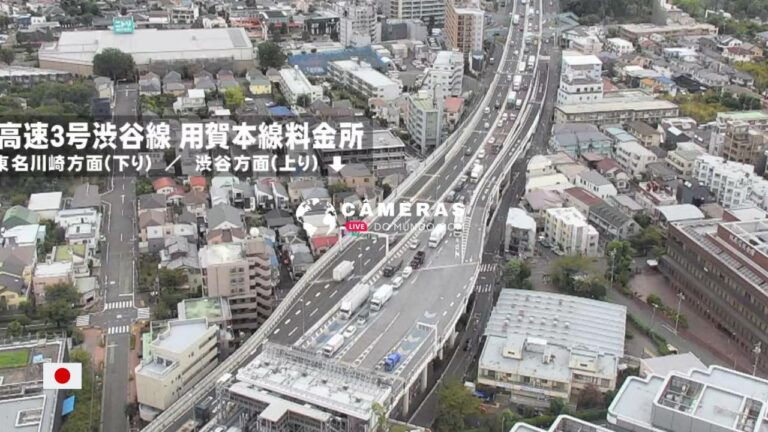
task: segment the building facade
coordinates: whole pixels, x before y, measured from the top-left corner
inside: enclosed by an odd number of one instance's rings
[[[412,142],[421,149],[422,153],[426,153],[438,146],[441,142],[441,137],[442,109],[439,103],[441,101],[428,92],[422,90],[415,94],[410,94],[407,96],[408,108],[408,114],[406,120],[406,127],[410,133]]]
[[[565,207],[561,208],[553,208],[547,209],[544,213],[544,234],[547,241],[552,245],[567,255],[574,255],[597,256],[598,252],[598,233],[596,229],[588,224],[586,217],[574,207]]]
[[[603,96],[602,69],[602,62],[594,55],[585,55],[573,52],[567,52],[562,57],[562,67],[559,86],[557,96],[557,105],[564,105],[588,103],[601,100]]]
[[[623,169],[631,176],[636,179],[641,179],[646,172],[648,163],[656,162],[657,158],[656,154],[647,148],[637,142],[631,141],[619,143],[616,148],[616,160]]]
[[[460,51],[466,55],[475,52],[482,52],[483,48],[484,22],[484,11],[471,4],[463,5],[456,4],[454,0],[446,0],[445,25],[445,34],[450,47]]]
[[[284,68],[279,71],[280,77],[280,89],[288,102],[292,105],[296,105],[301,97],[308,98],[308,103],[311,103],[322,98],[323,94],[322,87],[312,84],[297,66],[296,68]]]
[[[364,97],[365,99],[378,98],[388,101],[398,98],[402,92],[402,83],[394,80],[374,69],[367,63],[353,59],[330,62],[328,65],[329,78],[337,83],[348,88]]]

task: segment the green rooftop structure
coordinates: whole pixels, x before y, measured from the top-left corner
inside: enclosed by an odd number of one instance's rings
[[[212,324],[218,324],[223,328],[227,328],[225,324],[231,321],[231,312],[227,300],[220,297],[203,297],[201,298],[186,299],[178,304],[178,313],[179,319],[188,319],[207,318],[208,322]]]
[[[22,225],[27,225],[38,224],[40,219],[39,215],[23,206],[16,205],[8,209],[4,215],[2,224],[3,228],[10,229]]]

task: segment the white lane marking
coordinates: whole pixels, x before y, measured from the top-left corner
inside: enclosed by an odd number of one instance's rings
[[[288,319],[283,323],[286,325],[288,325],[290,323],[291,319],[290,318]]]
[[[290,331],[288,335],[289,337],[291,336],[297,331],[297,327],[296,327],[292,330],[291,329],[291,333]]]
[[[312,317],[316,312],[317,314],[318,308],[315,308],[309,315],[309,317]]]
[[[337,290],[335,290],[331,293],[330,297],[334,297],[337,293]]]
[[[315,297],[318,297],[320,294],[320,292],[317,292],[315,295]]]

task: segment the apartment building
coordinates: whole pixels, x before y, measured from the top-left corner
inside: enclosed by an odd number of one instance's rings
[[[370,98],[378,98],[388,101],[398,98],[402,92],[402,82],[394,80],[372,68],[370,64],[354,59],[348,60],[344,60],[329,62],[328,67],[328,71],[330,79],[343,86],[363,96],[366,100]]]
[[[576,176],[575,185],[583,188],[600,198],[605,199],[609,197],[618,195],[618,191],[611,181],[594,170],[590,170],[582,172]]]
[[[708,368],[672,371],[665,374],[652,374],[644,378],[629,377],[619,390],[608,409],[607,420],[612,430],[624,432],[648,432],[665,431],[672,432],[731,431],[756,432],[765,428],[768,423],[768,419],[764,405],[768,397],[768,381],[758,377],[720,366],[713,365]]]
[[[284,68],[279,71],[280,79],[280,89],[288,102],[292,105],[296,105],[300,98],[304,96],[308,98],[308,103],[321,99],[323,95],[323,91],[321,86],[313,85],[302,72],[298,67],[293,68]]]
[[[380,42],[380,35],[377,31],[377,25],[375,4],[372,2],[360,0],[333,2],[334,10],[339,16],[339,42],[345,47],[363,47]]]
[[[666,164],[682,175],[688,177],[692,176],[695,162],[698,157],[704,154],[701,150],[683,150],[679,149],[668,152],[664,160]]]
[[[384,0],[382,8],[384,15],[391,19],[419,19],[427,24],[434,23],[434,26],[440,27],[444,24],[446,17],[446,0]]]
[[[557,97],[557,105],[564,105],[588,103],[597,101],[603,99],[602,66],[602,62],[594,55],[586,55],[576,52],[570,51],[563,54],[562,59],[562,68]]]
[[[647,123],[640,121],[634,121],[627,123],[626,130],[631,134],[645,147],[660,147],[662,136],[661,132]]]
[[[607,38],[605,45],[606,50],[620,56],[633,52],[635,49],[633,43],[625,39],[619,38]]]
[[[386,129],[365,131],[364,144],[360,149],[346,147],[342,149],[336,146],[332,149],[322,150],[316,150],[319,152],[323,162],[326,166],[332,164],[335,156],[341,157],[342,163],[347,164],[356,162],[364,164],[374,171],[386,169],[401,168],[405,167],[405,143],[390,130]]]
[[[768,111],[735,111],[731,112],[721,112],[717,114],[711,133],[708,145],[708,153],[717,156],[724,156],[723,152],[726,146],[726,140],[731,142],[727,145],[732,148],[728,150],[729,155],[739,156],[743,153],[750,154],[753,150],[748,147],[749,140],[743,135],[743,126],[749,126],[747,130],[752,129],[763,131],[768,130]],[[731,131],[732,128],[742,129],[739,133]],[[730,160],[739,161],[735,159],[728,159]]]
[[[756,128],[745,122],[732,122],[726,126],[722,148],[720,154],[725,160],[754,165],[758,163],[765,154],[768,143],[766,139],[766,130]]]
[[[566,123],[570,122],[589,123],[598,126],[613,124],[622,124],[638,120],[653,124],[658,122],[667,117],[677,117],[679,113],[678,106],[671,101],[630,96],[626,97],[618,95],[610,97],[605,97],[601,100],[584,103],[560,104],[556,106],[554,115],[555,123]]]
[[[636,41],[641,38],[652,38],[653,35],[663,36],[665,38],[676,38],[688,36],[702,36],[715,35],[719,32],[716,26],[706,23],[695,23],[659,25],[643,23],[645,24],[625,24],[619,26],[619,35],[623,38],[632,41]]]
[[[167,321],[160,330],[151,332],[151,342],[146,350],[149,354],[134,369],[139,413],[143,421],[151,421],[159,414],[183,396],[203,377],[212,371],[218,363],[219,356],[218,341],[219,326],[209,324],[206,318]]]
[[[693,176],[700,184],[710,189],[722,206],[729,208],[743,205],[750,200],[753,190],[762,191],[768,181],[756,175],[753,166],[736,162],[727,161],[720,157],[708,155],[700,155],[694,163]]]
[[[432,92],[439,92],[445,96],[461,96],[462,92],[462,84],[464,68],[464,57],[460,51],[442,51],[438,52],[425,80],[423,89]]]
[[[558,398],[567,401],[574,401],[579,392],[589,385],[604,393],[615,389],[619,360],[623,355],[626,307],[567,295],[503,288],[485,329],[486,342],[480,355],[477,380],[478,387],[509,395],[515,404],[540,408],[548,407],[551,399]]]
[[[484,11],[478,7],[476,3],[469,2],[465,3],[460,3],[454,0],[447,0],[445,14],[445,26],[444,30],[449,47],[461,51],[464,55],[483,51],[484,21]]]
[[[74,266],[72,261],[66,261],[64,262],[39,263],[35,266],[32,278],[32,291],[37,305],[41,305],[45,303],[46,290],[51,287],[60,284],[72,284],[74,281]]]
[[[526,211],[520,208],[510,208],[508,212],[505,224],[505,235],[504,239],[505,251],[515,256],[522,258],[533,256],[536,246],[537,225],[533,217],[529,216]]]
[[[629,141],[618,144],[616,148],[616,160],[621,167],[631,176],[636,179],[641,179],[647,170],[647,165],[657,161],[657,157],[655,153],[650,150],[639,143],[634,141]]]
[[[567,255],[573,255],[598,256],[598,239],[599,235],[596,229],[587,222],[587,218],[574,207],[563,207],[561,208],[550,208],[544,211],[544,234],[547,241],[552,245]]]
[[[427,91],[421,90],[415,94],[411,94],[407,95],[408,110],[406,120],[406,127],[410,134],[412,142],[422,150],[425,154],[436,147],[441,144],[442,114],[442,108],[440,105],[440,99],[435,97]]]
[[[273,288],[277,279],[270,261],[274,258],[274,253],[264,240],[257,238],[249,238],[239,243],[223,243],[204,246],[198,253],[203,280],[205,294],[209,297],[223,297],[228,299],[232,315],[233,329],[237,335],[254,331],[271,315],[274,304],[274,295]]]
[[[765,238],[768,226],[765,219],[756,220],[749,217],[739,216],[739,212],[726,210],[722,219],[708,219],[674,223],[668,228],[667,254],[660,260],[660,269],[675,289],[684,293],[687,303],[732,339],[731,349],[737,349],[746,355],[750,354],[756,342],[768,347],[768,324],[765,319],[765,312],[768,308],[768,297],[762,287],[768,282],[768,243]],[[764,370],[768,369],[768,358],[760,355],[757,365]]]

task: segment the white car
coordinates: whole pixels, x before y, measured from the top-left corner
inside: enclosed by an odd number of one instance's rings
[[[343,335],[345,338],[349,338],[355,334],[357,329],[356,330],[356,326],[352,325],[349,325],[344,331]]]
[[[495,136],[494,138],[493,136],[489,138],[488,142],[489,144],[493,144],[495,141]]]
[[[397,276],[391,280],[391,285],[392,283],[393,288],[398,289],[401,287],[404,281],[403,277],[401,276]]]
[[[403,270],[401,274],[401,276],[403,279],[407,279],[413,272],[413,268],[410,266],[406,266]]]
[[[418,237],[414,237],[409,241],[408,245],[409,249],[414,250],[418,248],[420,244],[420,241]]]
[[[499,120],[497,126],[498,127],[502,127],[504,122],[503,119],[501,120]]]
[[[485,151],[481,149],[477,154],[477,159],[483,159],[485,156]]]
[[[490,125],[487,121],[484,125],[485,130],[486,129],[490,128]]]

